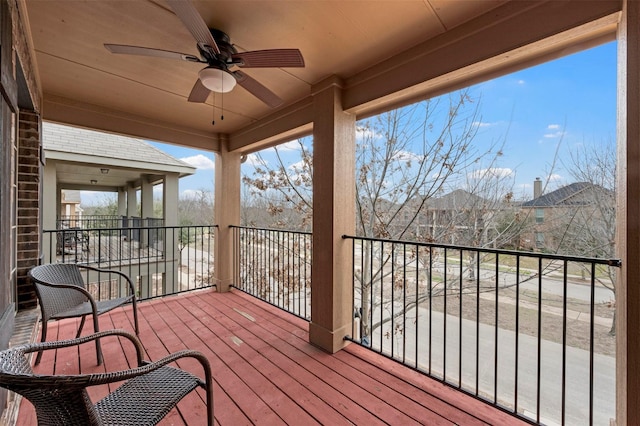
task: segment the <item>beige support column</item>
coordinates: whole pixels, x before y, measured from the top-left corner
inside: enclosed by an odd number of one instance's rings
[[[42,208],[42,224],[43,230],[56,230],[56,216],[60,206],[58,198],[59,191],[57,187],[56,174],[56,162],[52,160],[48,160],[44,168],[43,172],[42,195],[41,206],[57,206],[54,208]],[[56,236],[48,234],[43,236],[43,250],[44,262],[54,262],[56,257]]]
[[[341,105],[342,93],[339,80],[331,78],[313,88],[314,103],[313,192],[313,258],[312,281],[312,317],[309,330],[310,342],[332,353],[338,351],[346,345],[344,337],[351,333],[352,311],[352,289],[351,240],[342,240],[342,235],[355,233],[355,116],[344,112]]]
[[[165,258],[167,261],[165,264],[166,271],[163,275],[163,290],[167,292],[168,283],[173,283],[173,287],[172,291],[179,291],[178,285],[179,281],[179,271],[181,263],[180,255],[185,252],[178,249],[180,229],[167,230],[173,237],[165,237]],[[164,176],[163,183],[163,209],[164,225],[168,227],[178,226],[178,207],[179,193],[178,174],[172,173]]]
[[[618,276],[616,295],[616,327],[617,343],[616,360],[617,426],[635,424],[640,417],[640,338],[640,263],[636,260],[640,258],[640,217],[637,213],[640,202],[640,2],[625,0],[618,31],[618,108],[617,223],[617,249],[622,262],[622,267]]]
[[[154,217],[153,202],[153,185],[149,181],[148,176],[143,176],[141,180],[141,189],[140,193],[141,203],[141,218],[143,219],[150,218]]]
[[[137,216],[137,188],[130,184],[127,188],[127,216],[130,217]]]
[[[179,192],[179,181],[178,174],[172,173],[164,176],[163,185],[163,213],[165,226],[178,226],[178,214]]]
[[[214,258],[215,274],[217,281],[217,290],[221,292],[229,291],[231,285],[236,282],[234,262],[234,253],[233,230],[230,225],[240,225],[240,176],[241,154],[237,152],[228,152],[228,139],[221,135],[220,144],[221,148],[215,159],[215,195],[214,206],[215,222],[218,226],[216,233]]]
[[[117,214],[122,217],[127,215],[127,196],[126,187],[121,187],[119,188],[118,189],[118,198],[117,202],[118,204],[118,209]]]

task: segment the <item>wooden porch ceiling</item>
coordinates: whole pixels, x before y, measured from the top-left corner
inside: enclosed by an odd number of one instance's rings
[[[206,290],[144,302],[139,305],[141,337],[148,359],[156,360],[172,352],[185,348],[201,350],[212,363],[215,386],[215,420],[221,425],[266,424],[326,424],[337,425],[344,424],[515,425],[524,423],[498,410],[388,359],[355,345],[333,355],[324,352],[308,343],[308,323],[238,291],[223,293]],[[46,353],[36,372],[66,374],[85,373],[129,368],[123,349],[114,339],[103,343],[105,363],[102,367],[95,366],[95,346],[90,344],[75,350]],[[203,395],[192,394],[182,401],[178,408],[169,414],[162,424],[204,424],[206,416],[203,403]],[[101,317],[101,327],[131,329],[129,307]],[[76,330],[76,321],[63,321],[50,324],[51,339],[73,338]],[[35,415],[31,404],[23,400],[17,424],[36,424]],[[96,401],[108,392],[105,386],[91,389],[90,397]],[[195,364],[180,365],[200,375]]]
[[[520,68],[614,38],[620,0],[588,1],[520,1],[498,0],[451,1],[433,0],[373,1],[193,1],[207,25],[227,32],[239,51],[275,48],[300,48],[305,60],[305,68],[277,69],[246,69],[247,73],[265,85],[285,101],[283,107],[273,110],[238,86],[223,98],[210,96],[205,105],[186,102],[201,65],[169,59],[110,54],[103,43],[127,44],[197,54],[194,40],[164,0],[124,1],[17,1],[25,27],[31,38],[35,60],[30,70],[24,52],[18,52],[28,86],[47,120],[217,151],[223,134],[232,149],[248,152],[257,148],[256,143],[274,143],[280,138],[310,131],[313,119],[312,94],[331,81],[343,85],[343,108],[361,116]],[[219,118],[224,100],[224,121]]]

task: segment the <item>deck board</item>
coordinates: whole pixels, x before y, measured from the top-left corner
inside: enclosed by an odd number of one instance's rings
[[[214,379],[214,402],[216,425],[280,424],[355,424],[504,425],[526,424],[521,421],[424,375],[354,344],[335,354],[329,354],[308,343],[307,322],[236,290],[228,293],[203,290],[139,303],[140,337],[148,359],[157,360],[175,351],[187,348],[202,351],[211,362]],[[103,341],[104,366],[96,366],[95,347],[92,343],[78,349],[45,353],[36,371],[43,374],[54,372],[60,374],[86,373],[127,369],[135,364],[135,353],[129,343],[116,338]],[[161,425],[197,425],[206,423],[204,392],[198,391],[189,395],[162,421]],[[130,307],[117,309],[100,318],[100,329],[119,328],[133,330]],[[49,323],[49,340],[75,337],[78,323],[77,319]],[[23,399],[17,424],[33,424],[35,417],[32,405]],[[200,365],[191,359],[178,362],[180,367],[202,376]],[[106,386],[91,388],[90,395],[94,401],[102,397],[110,391]],[[93,326],[88,322],[82,334],[90,334]]]

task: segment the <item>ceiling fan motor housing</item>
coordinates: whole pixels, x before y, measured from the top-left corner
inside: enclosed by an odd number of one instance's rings
[[[213,66],[222,69],[226,69],[233,64],[233,60],[232,56],[238,52],[230,42],[230,37],[225,33],[216,29],[209,29],[210,32],[216,43],[220,53],[213,58],[210,53],[204,49],[198,44],[198,48],[202,57],[206,59],[210,66]]]

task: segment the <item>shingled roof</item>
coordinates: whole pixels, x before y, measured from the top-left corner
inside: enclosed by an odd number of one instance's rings
[[[548,207],[561,206],[584,205],[585,203],[584,199],[575,199],[574,197],[587,189],[596,187],[600,189],[604,189],[587,182],[574,182],[576,183],[569,184],[549,193],[545,194],[526,202],[522,203],[522,207]]]
[[[136,168],[146,168],[158,171],[177,171],[184,175],[193,174],[196,169],[181,160],[177,159],[153,146],[144,140],[62,125],[48,122],[43,122],[43,144],[46,158],[59,159],[69,159],[69,155],[76,157],[82,157],[82,162],[106,164],[114,160],[135,163]]]

